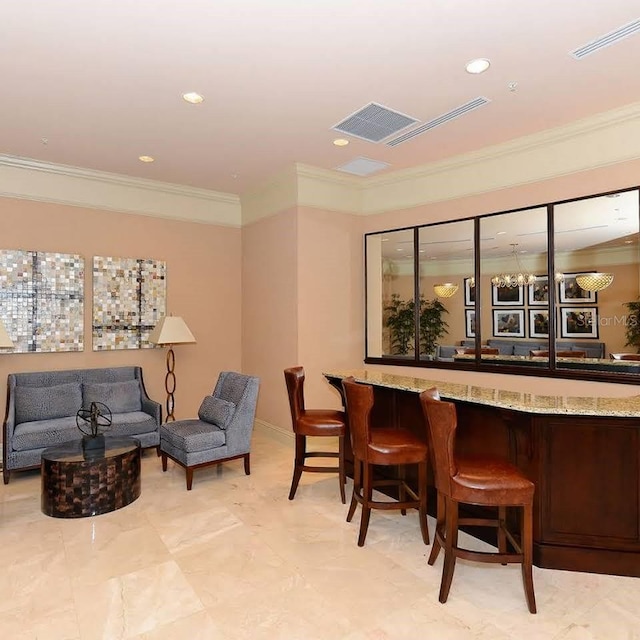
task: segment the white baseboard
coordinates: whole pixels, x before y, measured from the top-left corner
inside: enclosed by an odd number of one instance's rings
[[[269,435],[286,444],[291,444],[294,439],[294,435],[291,429],[284,429],[276,425],[260,419],[255,419],[254,426],[257,430]]]

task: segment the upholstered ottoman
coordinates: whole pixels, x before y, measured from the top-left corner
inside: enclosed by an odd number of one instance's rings
[[[250,475],[250,445],[259,385],[258,378],[233,372],[222,372],[212,394],[204,399],[199,411],[199,418],[169,422],[160,427],[160,445],[163,472],[167,470],[167,459],[170,458],[186,470],[187,489],[192,490],[193,469],[243,457],[245,474]]]

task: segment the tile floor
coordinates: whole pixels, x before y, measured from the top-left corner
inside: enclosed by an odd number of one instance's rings
[[[45,517],[40,511],[40,480],[38,472],[17,473],[0,492],[0,637],[17,639],[103,639],[120,638],[216,640],[257,639],[310,640],[501,639],[640,640],[640,579],[533,569],[539,614],[527,613],[518,566],[476,565],[459,560],[448,602],[443,606],[437,599],[443,556],[432,568],[425,563],[430,549],[422,544],[415,512],[403,517],[397,512],[373,512],[365,548],[356,547],[359,511],[351,524],[345,522],[346,507],[340,504],[336,477],[304,474],[295,501],[288,501],[293,442],[263,430],[255,430],[250,478],[244,475],[241,460],[196,472],[192,492],[186,492],[184,472],[170,463],[168,473],[162,474],[159,459],[150,451],[143,456],[142,496],[122,510],[92,518],[68,520]]]

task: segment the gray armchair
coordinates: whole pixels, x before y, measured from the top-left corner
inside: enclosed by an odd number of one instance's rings
[[[234,372],[221,372],[212,395],[204,398],[198,413],[198,419],[181,420],[167,423],[160,427],[160,447],[163,471],[167,471],[167,458],[171,459],[186,470],[187,489],[191,491],[194,469],[243,457],[245,474],[250,475],[250,449],[259,385],[259,378]]]

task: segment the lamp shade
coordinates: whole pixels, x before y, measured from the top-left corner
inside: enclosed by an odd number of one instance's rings
[[[595,292],[606,288],[614,281],[614,274],[610,273],[595,272],[593,273],[577,274],[575,278],[577,285],[584,290]]]
[[[433,285],[434,293],[439,297],[448,298],[453,296],[457,292],[459,287],[457,284],[449,283],[444,283],[442,284],[437,284]]]
[[[12,341],[6,331],[4,325],[0,321],[0,348],[12,348],[14,345]]]
[[[182,318],[178,316],[163,316],[149,336],[149,342],[158,345],[169,345],[191,343],[195,343],[196,341],[193,335]]]

